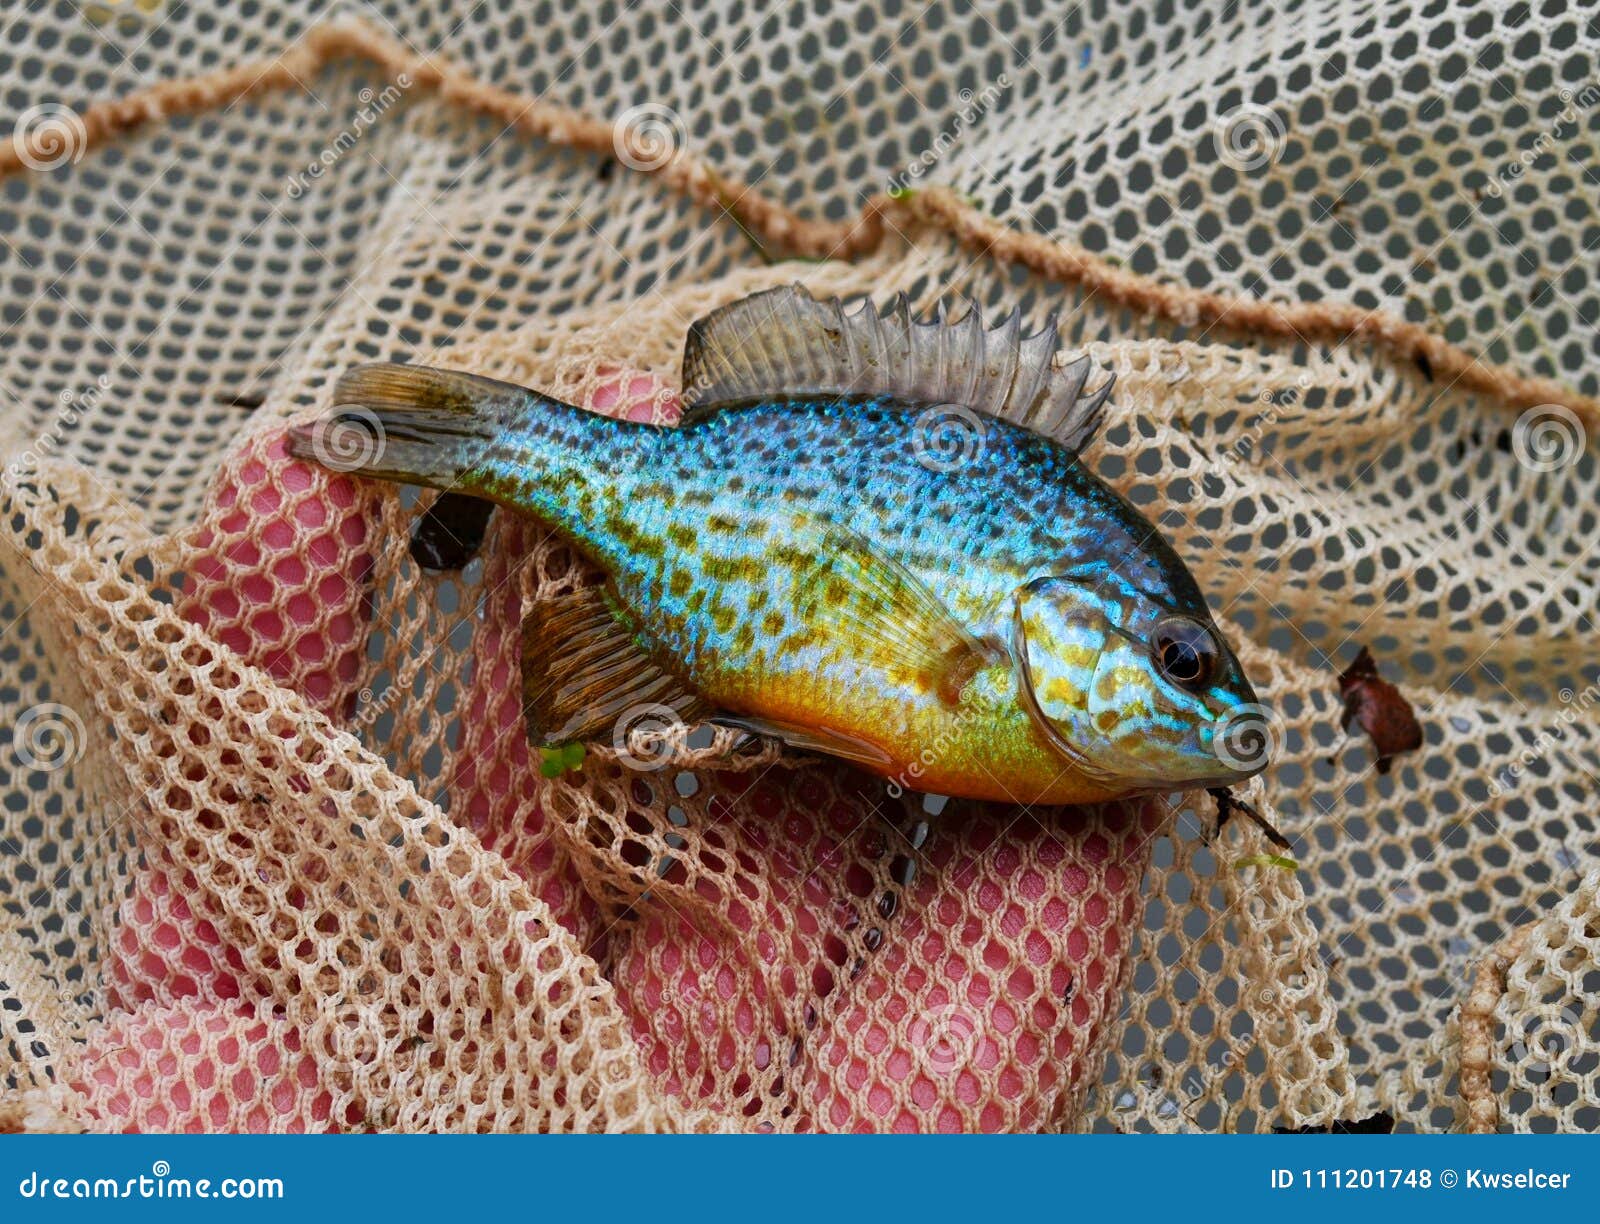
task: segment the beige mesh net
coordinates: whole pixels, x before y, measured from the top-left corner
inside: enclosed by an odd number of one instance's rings
[[[1,215],[4,528],[0,533],[0,1125],[25,1129],[1263,1129],[1348,1123],[1386,1110],[1403,1129],[1595,1130],[1600,1123],[1600,985],[1596,493],[1600,31],[1567,5],[1003,6],[868,4],[455,4],[198,6],[107,1],[6,12],[0,69],[16,124]],[[1110,423],[1090,462],[1157,520],[1196,572],[1276,721],[1277,761],[1246,797],[1295,841],[1293,862],[1240,819],[1216,833],[1203,795],[1081,813],[900,801],[838,764],[779,755],[700,727],[660,745],[592,744],[581,770],[546,778],[517,725],[517,628],[524,607],[591,579],[557,543],[499,513],[479,560],[458,574],[425,574],[409,558],[410,498],[284,457],[284,424],[316,413],[336,372],[375,356],[430,361],[531,384],[598,410],[671,421],[683,332],[697,315],[758,288],[799,279],[814,292],[1064,309],[1066,342],[1120,375]],[[1337,675],[1364,644],[1417,710],[1425,743],[1381,773],[1362,730],[1342,731]]]

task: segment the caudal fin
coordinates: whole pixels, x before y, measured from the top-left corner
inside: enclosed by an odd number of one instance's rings
[[[289,453],[333,469],[394,481],[449,489],[461,484],[466,474],[483,463],[507,424],[534,407],[543,397],[516,385],[457,371],[392,363],[375,363],[350,369],[336,383],[331,413],[317,421],[290,429],[288,445]]]

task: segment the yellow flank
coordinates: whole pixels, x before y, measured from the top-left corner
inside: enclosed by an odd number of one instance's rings
[[[712,696],[722,707],[737,715],[844,736],[881,754],[881,762],[858,762],[860,766],[886,779],[893,790],[948,794],[1021,805],[1091,803],[1115,797],[1124,791],[1083,774],[1055,749],[1019,702],[1009,659],[990,666],[971,681],[967,700],[954,705],[936,690],[920,692],[869,681],[867,674],[848,688],[829,685],[811,676],[795,678],[767,677],[758,685]]]

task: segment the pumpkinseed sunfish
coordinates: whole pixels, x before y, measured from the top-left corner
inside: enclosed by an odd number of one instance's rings
[[[904,298],[886,312],[815,300],[795,286],[758,293],[697,321],[687,336],[683,375],[687,406],[676,428],[629,422],[589,413],[529,389],[461,372],[388,363],[354,367],[337,382],[331,416],[291,432],[292,453],[326,462],[332,431],[361,428],[369,441],[346,471],[478,496],[530,516],[567,539],[606,576],[605,584],[533,609],[524,625],[524,707],[530,740],[545,747],[601,737],[641,707],[686,720],[708,718],[849,760],[907,790],[1021,803],[1069,803],[1236,782],[1260,770],[1222,742],[1257,699],[1184,564],[1147,520],[1085,467],[1078,454],[1097,428],[1111,381],[1087,394],[1088,358],[1058,365],[1055,322],[1025,338],[1017,313],[991,331],[977,319],[913,321]]]

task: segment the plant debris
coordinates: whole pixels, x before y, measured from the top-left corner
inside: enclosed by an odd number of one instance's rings
[[[1358,723],[1371,740],[1377,752],[1376,769],[1379,774],[1387,774],[1395,756],[1421,748],[1423,735],[1411,705],[1395,686],[1380,676],[1370,650],[1364,645],[1348,668],[1337,679],[1344,706],[1340,727],[1348,733],[1352,723]]]
[[[1208,788],[1207,792],[1217,803],[1217,816],[1216,833],[1220,832],[1232,815],[1239,813],[1258,826],[1272,844],[1286,851],[1293,850],[1292,843],[1269,822],[1250,804],[1236,797],[1226,787]],[[1298,866],[1294,859],[1287,859],[1288,863]]]
[[[540,759],[539,766],[541,776],[545,778],[557,778],[569,771],[581,771],[586,752],[584,744],[580,742],[553,747],[539,747],[538,751]]]
[[[1291,873],[1299,870],[1299,861],[1289,856],[1270,854],[1257,854],[1242,857],[1232,865],[1237,872],[1252,867],[1274,867]]]

